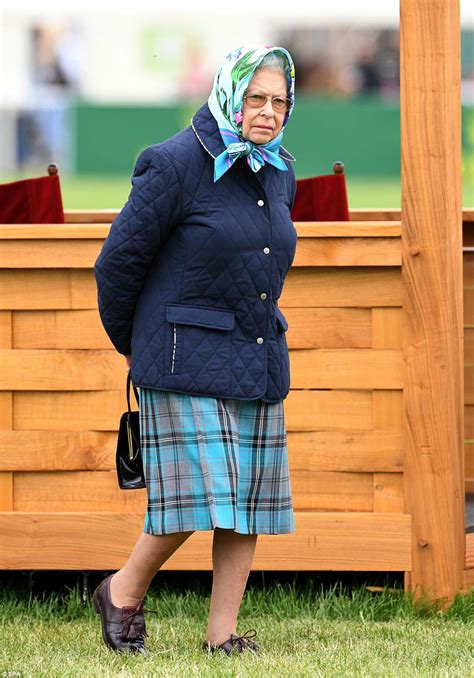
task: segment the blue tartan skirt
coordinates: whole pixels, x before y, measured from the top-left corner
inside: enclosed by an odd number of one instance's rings
[[[199,396],[166,390],[140,388],[140,437],[148,499],[144,528],[144,532],[156,535],[187,531],[211,530],[217,527],[230,529],[243,534],[281,534],[295,531],[293,506],[289,474],[286,432],[283,402],[267,403],[261,400],[244,400]]]

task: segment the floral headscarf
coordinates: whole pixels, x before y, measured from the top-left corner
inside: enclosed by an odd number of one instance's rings
[[[243,46],[229,53],[224,61],[217,70],[212,91],[208,101],[209,108],[218,125],[226,149],[214,161],[214,181],[218,180],[233,164],[239,157],[244,156],[252,170],[256,173],[267,162],[283,171],[287,171],[287,166],[278,154],[283,134],[283,129],[287,123],[294,106],[295,71],[293,61],[288,51],[282,47],[262,46]],[[280,53],[286,58],[289,67],[287,76],[288,94],[291,104],[285,116],[282,129],[276,138],[265,144],[256,144],[242,138],[242,118],[243,96],[256,70],[265,55],[273,52]]]

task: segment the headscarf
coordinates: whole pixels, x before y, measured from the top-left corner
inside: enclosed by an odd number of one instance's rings
[[[287,171],[287,166],[278,153],[283,135],[283,129],[287,123],[294,106],[294,94],[295,72],[293,61],[288,51],[282,47],[264,46],[243,46],[229,53],[216,72],[213,88],[208,101],[209,108],[218,125],[226,149],[214,161],[214,178],[215,182],[228,170],[239,157],[244,156],[252,170],[256,173],[267,162],[283,171]],[[286,58],[289,68],[287,76],[288,93],[291,103],[284,120],[282,128],[276,138],[265,144],[257,144],[242,138],[242,118],[243,96],[256,70],[264,56],[273,52],[280,53]]]

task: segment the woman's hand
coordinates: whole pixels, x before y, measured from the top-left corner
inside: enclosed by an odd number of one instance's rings
[[[131,368],[132,364],[132,356],[130,355],[127,355],[125,356],[126,360],[128,369],[129,368]]]

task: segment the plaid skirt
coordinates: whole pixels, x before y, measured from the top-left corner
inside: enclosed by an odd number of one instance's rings
[[[144,528],[144,532],[156,535],[186,531],[211,530],[216,527],[232,529],[243,534],[277,534],[295,532],[294,516],[288,465],[287,444],[283,402],[267,403],[261,400],[243,400],[194,395],[166,390],[140,388],[140,426],[141,444],[148,499]]]

